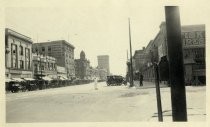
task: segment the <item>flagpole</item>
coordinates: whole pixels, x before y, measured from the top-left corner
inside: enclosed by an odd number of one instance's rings
[[[128,18],[129,26],[129,37],[130,51],[130,72],[131,70],[130,75],[130,87],[134,86],[133,85],[133,69],[132,64],[133,66],[132,59],[132,50],[131,37],[131,31],[130,22],[130,18]]]

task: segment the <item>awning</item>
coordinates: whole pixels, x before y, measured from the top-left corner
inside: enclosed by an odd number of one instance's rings
[[[49,77],[42,77],[42,79],[49,81],[51,81],[53,79]]]
[[[25,81],[23,79],[19,78],[11,78],[15,80],[16,81],[20,81],[18,82]]]
[[[24,80],[30,81],[34,81],[36,79],[30,78],[24,78]]]
[[[6,78],[5,81],[6,82],[7,82],[16,81],[10,78]]]
[[[60,77],[60,80],[66,80],[68,79],[64,77]]]

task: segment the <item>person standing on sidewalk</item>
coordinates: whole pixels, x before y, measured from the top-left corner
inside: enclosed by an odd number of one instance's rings
[[[141,72],[140,77],[140,86],[143,86],[143,76]]]
[[[94,79],[94,86],[95,90],[98,90],[97,85],[97,81],[98,83],[97,78],[96,76]]]

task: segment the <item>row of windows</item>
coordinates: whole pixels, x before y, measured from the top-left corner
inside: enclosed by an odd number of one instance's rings
[[[190,56],[194,58],[204,58],[205,56],[205,50],[200,48],[196,49],[188,49],[184,50],[184,58],[190,57]]]
[[[34,69],[35,71],[42,70],[56,70],[56,65],[53,63],[45,63],[44,65],[36,64],[34,64]]]
[[[17,68],[24,69],[24,61],[22,60],[20,60],[20,65],[18,68],[18,49],[16,44],[11,44],[11,67],[13,68]],[[26,48],[25,49],[25,67],[26,71],[28,69],[30,69],[30,49]],[[19,52],[20,50],[19,54],[22,55],[23,55],[23,47],[21,46],[20,45]]]

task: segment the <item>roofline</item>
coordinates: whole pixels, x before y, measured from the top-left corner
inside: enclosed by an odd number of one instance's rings
[[[42,42],[38,42],[33,44],[43,44],[56,42],[55,43],[57,42],[62,43],[63,42],[68,45],[74,49],[76,48],[71,44],[65,40],[52,40],[54,41]]]
[[[33,43],[32,38],[29,37],[28,36],[24,35],[9,28],[5,28],[5,34],[7,37],[9,35],[16,37],[22,40],[24,40],[28,42]],[[17,35],[14,34],[12,33],[11,32],[13,32],[16,33]],[[20,35],[19,37],[18,35]],[[8,31],[11,31],[11,32]],[[22,36],[22,37],[21,36]]]
[[[191,26],[205,26],[205,24],[192,24],[188,25],[183,25],[180,27]]]

